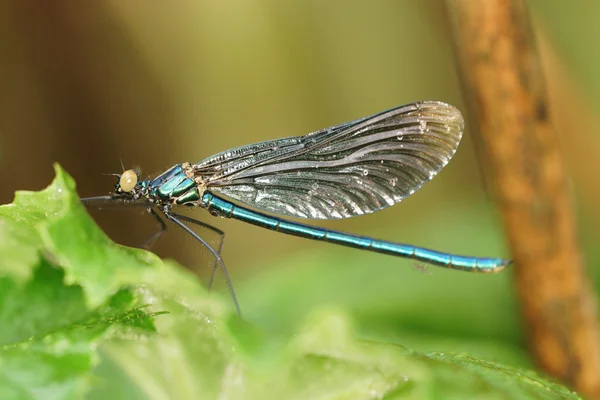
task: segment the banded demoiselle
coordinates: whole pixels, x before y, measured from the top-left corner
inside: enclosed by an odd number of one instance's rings
[[[275,215],[312,219],[336,219],[368,214],[399,202],[413,193],[438,173],[449,161],[457,149],[463,132],[464,121],[459,109],[441,102],[423,101],[402,106],[367,117],[300,136],[272,140],[230,149],[207,158],[195,164],[187,163],[177,164],[155,178],[142,180],[137,170],[125,170],[119,177],[112,195],[87,198],[84,202],[113,201],[144,206],[160,222],[161,230],[153,238],[160,236],[168,227],[164,219],[179,226],[211,252],[216,261],[215,265],[221,268],[238,312],[239,306],[220,252],[185,224],[190,223],[209,228],[223,237],[223,232],[209,225],[173,211],[176,206],[204,207],[213,216],[237,219],[261,227],[292,235],[411,259],[448,268],[479,272],[497,272],[511,262],[500,258],[486,258],[459,256],[418,247],[339,232],[286,220]]]

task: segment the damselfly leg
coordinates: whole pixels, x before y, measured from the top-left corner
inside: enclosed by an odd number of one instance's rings
[[[143,244],[139,247],[149,250],[154,242],[164,234],[167,230],[167,226],[163,219],[159,215],[154,208],[149,208],[150,213],[158,222],[160,227],[159,230],[142,243]]]
[[[218,254],[222,254],[222,248],[224,241],[225,233],[211,225],[207,224],[195,219],[179,214],[171,212],[171,214],[183,221],[191,223],[207,229],[218,235],[219,238],[219,242],[216,250]],[[210,293],[213,286],[216,272],[218,268],[218,262],[215,260],[211,274],[211,276],[208,287]],[[232,290],[230,287],[230,291]]]
[[[209,250],[214,257],[218,266],[220,267],[236,308],[237,312],[241,315],[241,311],[228,273],[220,254],[206,241],[202,237],[197,234],[180,220],[179,217],[172,213],[168,212],[164,213],[165,217],[180,227],[184,230],[196,240]]]
[[[187,216],[171,212],[160,211],[167,219],[180,227],[193,238],[208,250],[214,260],[212,267],[211,276],[209,284],[209,292],[213,287],[217,270],[220,269],[237,311],[241,315],[239,304],[226,267],[220,254],[221,254],[224,238],[224,232],[210,225]],[[159,223],[160,230],[147,239],[140,247],[147,249],[168,230],[168,226],[151,202],[143,201],[127,201],[109,196],[98,196],[81,199],[82,203],[88,207],[101,209],[105,206],[127,205],[130,206],[145,207],[148,211]],[[218,243],[216,249],[212,246],[204,239],[185,224],[184,222],[196,225],[203,228],[210,230],[218,236]]]

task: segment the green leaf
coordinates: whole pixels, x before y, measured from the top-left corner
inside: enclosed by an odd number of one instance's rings
[[[119,246],[106,237],[88,216],[75,194],[73,181],[57,166],[57,178],[48,189],[38,193],[20,192],[12,205],[0,207],[0,234],[10,238],[0,246],[0,399],[227,399],[451,399],[478,398],[501,399],[574,399],[578,396],[536,374],[467,356],[416,352],[395,344],[361,339],[354,327],[353,319],[345,310],[317,305],[290,336],[236,316],[229,302],[207,294],[193,274],[170,262],[163,262],[149,253]]]
[[[62,399],[77,398],[86,391],[92,368],[99,362],[94,348],[98,341],[113,334],[124,335],[134,332],[138,335],[154,333],[153,316],[140,307],[134,293],[128,289],[121,290],[109,298],[106,303],[96,310],[87,311],[81,287],[76,285],[65,285],[63,281],[63,271],[50,265],[46,260],[41,259],[31,281],[21,287],[7,277],[1,279],[2,295],[0,299],[0,327],[2,325],[0,347],[0,399]]]
[[[0,332],[0,345],[22,341],[42,332],[50,332],[59,327],[67,325],[72,321],[81,319],[87,312],[85,305],[82,291],[80,286],[69,286],[63,285],[64,273],[62,269],[54,268],[45,260],[41,259],[33,274],[33,278],[22,287],[18,285],[9,277],[0,278],[0,324],[3,328]]]
[[[578,399],[577,395],[559,385],[548,381],[534,373],[520,370],[462,355],[427,354],[416,353],[396,345],[357,340],[349,319],[342,311],[326,308],[318,309],[302,324],[302,328],[289,342],[271,346],[263,344],[269,350],[255,353],[239,352],[238,332],[230,330],[218,319],[208,319],[205,313],[193,311],[173,300],[167,300],[162,306],[170,310],[174,319],[162,318],[156,323],[159,331],[168,331],[169,335],[152,337],[147,343],[111,342],[102,347],[103,363],[97,371],[107,378],[105,383],[92,391],[89,398],[98,400],[112,396],[119,398],[148,399],[172,398],[183,399],[209,398],[232,399],[460,399],[468,398],[499,399]]]
[[[88,216],[75,191],[74,181],[59,167],[55,165],[56,178],[48,188],[39,192],[17,192],[13,204],[0,207],[0,237],[13,237],[13,240],[3,244],[11,257],[6,257],[1,269],[21,279],[28,278],[37,261],[37,254],[41,252],[51,255],[56,263],[64,267],[67,282],[71,283],[76,282],[83,287],[86,300],[91,306],[96,306],[133,274],[142,275],[145,270],[161,261],[150,253],[117,245],[108,238]],[[17,235],[19,240],[17,243],[12,235]]]

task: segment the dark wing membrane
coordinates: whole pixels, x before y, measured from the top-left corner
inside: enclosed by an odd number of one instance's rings
[[[257,209],[293,217],[321,219],[344,218],[369,213],[393,205],[413,193],[438,173],[449,161],[455,152],[461,138],[464,124],[462,116],[456,107],[440,102],[418,102],[389,110],[376,115],[319,131],[300,137],[293,137],[259,143],[232,149],[209,158],[195,165],[196,173],[205,177],[208,189]]]

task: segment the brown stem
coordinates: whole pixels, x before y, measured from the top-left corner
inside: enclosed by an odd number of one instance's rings
[[[576,235],[576,228],[562,160],[551,119],[542,71],[524,0],[446,0],[454,38],[459,68],[470,114],[478,129],[472,129],[478,136],[480,159],[498,201],[516,265],[515,276],[530,347],[537,362],[543,370],[564,381],[591,398],[600,398],[600,333],[596,319],[596,299],[585,274]]]

